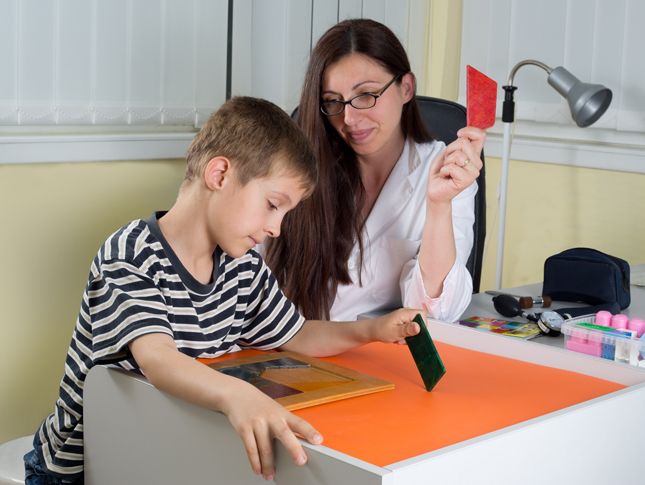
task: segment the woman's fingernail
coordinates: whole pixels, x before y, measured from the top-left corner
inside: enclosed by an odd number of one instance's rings
[[[323,439],[321,435],[317,434],[312,437],[314,438],[312,438],[315,444],[322,442]]]
[[[267,481],[271,481],[274,477],[274,475],[268,475],[263,478]]]
[[[306,458],[303,456],[299,456],[296,461],[296,464],[299,466],[304,465],[306,461]]]

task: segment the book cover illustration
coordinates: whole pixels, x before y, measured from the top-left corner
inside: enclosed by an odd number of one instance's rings
[[[209,364],[211,368],[228,375],[247,381],[290,411],[394,388],[394,384],[332,363],[293,352],[277,352]]]
[[[523,322],[517,322],[505,320],[475,316],[470,318],[461,320],[457,323],[464,326],[503,335],[529,340],[540,335],[539,327],[535,323]]]

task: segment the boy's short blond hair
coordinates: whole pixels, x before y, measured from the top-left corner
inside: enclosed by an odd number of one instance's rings
[[[267,100],[250,97],[236,96],[224,103],[217,111],[213,113],[192,141],[187,152],[187,165],[184,184],[203,176],[206,167],[211,159],[219,156],[228,158],[234,166],[239,184],[243,186],[253,179],[268,177],[279,173],[301,179],[307,196],[312,192],[317,182],[318,170],[315,153],[312,145],[306,136],[292,119],[280,108]]]

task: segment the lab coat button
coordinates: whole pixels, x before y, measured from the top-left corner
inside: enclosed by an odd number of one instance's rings
[[[355,265],[355,262],[351,260],[349,261],[348,262],[348,268],[350,269],[354,269]]]

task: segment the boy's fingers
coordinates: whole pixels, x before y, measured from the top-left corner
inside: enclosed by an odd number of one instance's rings
[[[290,417],[289,425],[292,432],[296,433],[306,439],[309,443],[317,445],[321,444],[323,440],[322,435],[307,421],[292,414]]]
[[[322,443],[322,436],[306,421],[294,415],[290,415],[287,424],[276,431],[276,438],[280,440],[291,456],[296,465],[301,466],[307,462],[307,457],[300,442],[294,433],[298,433],[313,444],[318,444]]]
[[[252,470],[256,475],[260,475],[262,472],[262,466],[261,461],[259,456],[258,447],[254,433],[250,430],[247,432],[239,433],[243,444],[247,454],[247,457],[251,466]]]
[[[272,480],[275,474],[274,465],[273,442],[268,430],[265,426],[258,426],[255,430],[255,438],[257,442],[257,447],[261,464],[261,472],[265,480]]]
[[[411,322],[405,326],[405,336],[407,337],[415,335],[419,333],[420,329],[419,325],[415,322]]]

